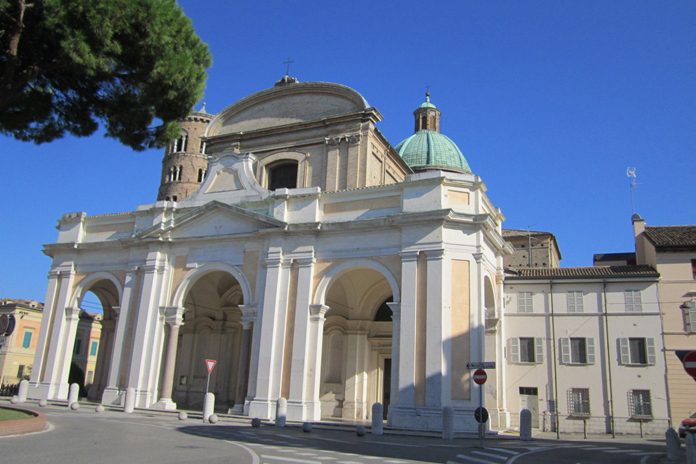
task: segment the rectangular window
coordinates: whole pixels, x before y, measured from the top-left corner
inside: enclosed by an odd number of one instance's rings
[[[628,290],[624,292],[625,304],[625,308],[626,312],[641,312],[642,308],[641,293],[637,290]]]
[[[584,308],[583,307],[583,293],[580,291],[568,291],[567,294],[567,312],[583,312]]]
[[[519,394],[521,395],[525,395],[538,396],[538,388],[536,387],[519,387]]]
[[[560,343],[561,363],[566,364],[574,364],[581,365],[594,364],[595,360],[595,353],[594,338],[587,338],[573,337],[571,338],[561,338]]]
[[[691,333],[696,332],[696,301],[690,301],[683,304],[680,308],[682,309],[684,316],[686,331]]]
[[[22,344],[22,348],[30,348],[31,344],[32,334],[33,336],[32,331],[28,330],[24,332]]]
[[[585,388],[573,388],[568,390],[568,413],[572,416],[582,416],[580,417],[590,416],[590,404],[589,389]]]
[[[17,376],[19,379],[23,379],[25,372],[26,366],[24,365],[19,365],[18,369]]]
[[[529,313],[533,312],[533,292],[520,292],[518,295],[518,312],[523,313]]]
[[[528,337],[521,337],[519,338],[511,338],[509,341],[510,361],[513,363],[543,363],[543,343],[542,338]]]
[[[650,390],[630,390],[628,394],[629,411],[632,418],[652,418],[652,411],[650,395]]]
[[[90,351],[90,355],[92,356],[96,356],[98,352],[98,343],[97,341],[93,341],[91,342]]]
[[[692,259],[691,262],[692,273],[692,277],[695,281],[696,279],[696,259]]]
[[[620,338],[619,341],[620,359],[622,364],[627,365],[654,365],[656,361],[654,338]]]

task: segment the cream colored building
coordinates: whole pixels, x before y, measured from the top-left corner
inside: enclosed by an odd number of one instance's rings
[[[503,236],[514,248],[514,253],[504,257],[504,263],[506,268],[553,268],[560,267],[560,263],[562,258],[559,246],[555,236],[551,232],[514,229],[503,229]]]
[[[158,201],[129,212],[98,216],[72,212],[61,217],[57,241],[44,249],[52,259],[45,310],[31,381],[33,398],[66,399],[70,354],[78,327],[79,303],[88,290],[100,297],[104,311],[94,394],[105,404],[123,404],[126,391],[133,392],[137,408],[200,408],[206,385],[205,358],[219,361],[210,378],[210,390],[216,394],[216,409],[272,419],[279,397],[288,399],[288,420],[370,419],[372,403],[383,402],[389,423],[396,428],[440,430],[443,406],[453,406],[456,431],[476,431],[473,411],[479,404],[466,363],[484,360],[486,316],[500,315],[503,298],[503,255],[513,252],[502,236],[503,214],[487,199],[485,183],[472,172],[457,145],[440,132],[440,112],[428,98],[414,111],[415,133],[394,148],[376,128],[382,117],[356,90],[332,83],[300,83],[287,75],[273,87],[246,97],[213,116],[202,110],[181,124],[186,143],[177,142],[166,153]],[[200,156],[202,151],[211,158],[206,169],[182,161],[184,154]]]
[[[636,259],[639,264],[644,263],[654,266],[660,274],[659,297],[661,309],[671,415],[673,425],[677,426],[685,418],[696,412],[696,381],[685,372],[683,364],[677,356],[677,351],[696,351],[696,226],[647,226],[641,216],[633,215],[633,221],[636,249]]]
[[[669,420],[662,338],[660,332],[660,310],[658,302],[658,273],[651,265],[578,268],[524,269],[510,271],[505,280],[505,304],[502,328],[504,343],[499,345],[503,379],[498,387],[497,403],[502,411],[511,411],[510,424],[518,427],[520,410],[526,406],[533,414],[533,426],[548,431],[555,431],[557,420],[560,432],[572,432],[638,434],[642,425],[645,433],[662,434],[668,425]]]
[[[35,350],[42,318],[43,305],[35,300],[0,299],[0,317],[12,319],[14,328],[9,336],[0,335],[0,385],[13,385],[30,376],[33,367]]]

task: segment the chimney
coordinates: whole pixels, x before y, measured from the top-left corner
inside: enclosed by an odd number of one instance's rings
[[[645,230],[645,221],[638,213],[634,213],[631,218],[633,227],[634,235],[635,248],[636,258],[636,264],[646,264],[645,257],[645,246],[644,241],[645,239],[641,236]]]

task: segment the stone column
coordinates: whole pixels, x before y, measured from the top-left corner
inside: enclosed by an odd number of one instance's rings
[[[295,260],[299,266],[298,271],[293,342],[292,351],[290,384],[287,415],[288,420],[296,421],[319,420],[314,418],[315,400],[309,392],[313,390],[310,386],[314,379],[314,367],[312,363],[315,356],[316,343],[313,324],[310,320],[310,306],[312,294],[314,259],[312,250],[307,257]]]
[[[239,307],[242,313],[241,321],[243,330],[239,357],[237,378],[233,411],[236,414],[242,414],[248,388],[252,337],[255,322],[257,313],[255,307],[247,305],[240,305]]]
[[[126,273],[123,293],[121,297],[121,304],[120,309],[112,308],[117,316],[116,324],[112,346],[110,354],[110,360],[106,383],[106,387],[102,395],[102,403],[110,405],[122,405],[122,397],[125,392],[125,385],[120,382],[122,364],[124,353],[127,349],[128,343],[125,339],[133,294],[137,276],[135,267]]]
[[[39,382],[43,381],[43,373],[46,362],[44,355],[47,347],[49,334],[53,313],[54,305],[53,303],[57,296],[59,289],[59,284],[60,272],[53,270],[48,273],[48,286],[45,298],[45,306],[40,328],[39,337],[37,341],[33,366],[30,381],[33,386],[38,386]],[[33,392],[30,391],[30,397]]]
[[[114,320],[102,320],[101,325],[101,332],[93,381],[88,393],[88,397],[94,400],[98,399],[99,395],[105,386],[106,380],[106,375],[108,371],[108,362],[110,358],[110,352],[113,344]]]
[[[254,399],[249,403],[249,416],[265,419],[271,419],[275,412],[275,403],[280,394],[280,388],[282,368],[282,353],[285,341],[285,326],[287,311],[288,283],[290,263],[282,259],[282,249],[278,247],[270,247],[266,261],[266,274],[263,307],[261,312],[259,338],[264,341],[259,346],[257,375]]]
[[[399,395],[399,381],[400,347],[401,307],[400,303],[396,302],[386,303],[392,311],[392,336],[390,384],[390,398],[394,399],[389,406],[387,413],[389,421],[392,415],[391,411],[393,407],[398,405]],[[413,346],[416,338],[413,338],[411,344]]]
[[[161,394],[158,402],[153,407],[157,409],[172,410],[176,410],[176,403],[172,401],[172,396],[176,359],[177,354],[179,329],[183,323],[183,316],[184,308],[176,307],[166,307],[164,311],[165,322],[169,327],[169,335],[163,373]]]
[[[357,321],[348,321],[346,356],[346,365],[345,398],[343,408],[343,417],[348,419],[359,420],[366,420],[369,407],[367,403],[367,372],[369,349],[369,343],[367,338],[368,332],[367,328],[371,321],[355,320]]]
[[[321,376],[321,372],[323,344],[323,330],[326,312],[331,308],[322,304],[310,305],[310,329],[309,338],[312,345],[311,353],[312,355],[308,361],[309,369],[308,367],[307,380],[308,384],[307,397],[311,402],[311,406],[307,419],[317,421],[321,419],[321,403],[320,398]]]
[[[392,401],[396,404],[392,406],[405,407],[415,407],[416,366],[416,343],[423,343],[423,340],[418,340],[416,331],[417,317],[417,293],[418,289],[417,274],[418,251],[410,251],[401,253],[402,262],[401,277],[401,290],[400,315],[396,316],[394,309],[393,323],[395,329],[398,323],[398,338],[393,335],[392,344],[393,357],[392,362],[398,368],[398,373],[392,380],[397,382],[398,392],[392,392]],[[398,355],[398,359],[394,359],[394,354]]]
[[[445,370],[443,352],[448,348],[444,346],[445,339],[443,335],[445,322],[444,317],[445,310],[444,303],[444,284],[446,273],[445,267],[444,250],[432,250],[427,252],[427,289],[426,306],[425,377],[426,381],[425,385],[426,407],[439,409],[443,406],[443,389],[447,383],[443,377]]]

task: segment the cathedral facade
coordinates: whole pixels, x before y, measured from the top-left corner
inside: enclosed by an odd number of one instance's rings
[[[387,422],[395,428],[437,430],[442,426],[442,407],[453,407],[456,431],[476,431],[473,411],[480,403],[467,363],[485,360],[486,319],[500,314],[503,297],[503,255],[513,252],[502,236],[503,214],[487,199],[485,183],[472,172],[456,144],[440,133],[440,112],[428,99],[414,111],[415,133],[394,148],[376,128],[382,117],[356,90],[332,83],[300,83],[286,76],[273,87],[240,100],[214,116],[203,109],[182,122],[182,134],[166,152],[157,202],[126,213],[92,216],[81,213],[65,214],[59,222],[58,240],[44,249],[52,259],[44,316],[31,381],[31,397],[53,399],[67,399],[69,367],[81,300],[89,290],[98,296],[104,309],[102,337],[93,386],[103,404],[124,404],[126,392],[133,391],[135,407],[168,409],[201,407],[207,383],[206,359],[217,360],[208,389],[216,395],[216,410],[273,419],[279,397],[288,399],[288,421],[370,420],[372,403],[383,403]]]

